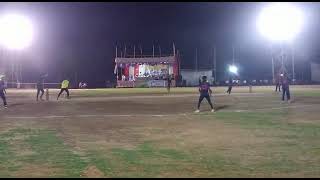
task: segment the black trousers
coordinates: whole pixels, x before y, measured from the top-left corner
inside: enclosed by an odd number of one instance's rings
[[[209,94],[200,94],[200,95],[197,108],[199,109],[200,107],[200,105],[203,99],[206,98],[206,99],[210,105],[212,110],[213,108],[213,104],[212,106],[211,100]]]
[[[44,94],[44,89],[42,88],[38,88],[37,91],[37,100],[38,100],[40,92],[41,92],[40,98],[41,100]]]
[[[171,84],[172,83],[168,83],[167,88],[168,92],[170,92]]]
[[[59,93],[57,99],[58,99],[63,92],[66,91],[68,99],[69,97],[69,92],[67,88],[62,88]]]
[[[282,87],[282,92],[283,90],[282,97],[282,101],[284,101],[285,95],[287,96],[287,100],[290,100],[290,93],[289,86],[284,87],[283,85]]]
[[[232,86],[229,86],[227,92],[227,93],[231,94]]]
[[[0,92],[0,96],[3,101],[4,106],[8,105],[7,104],[6,99],[4,92]]]
[[[279,88],[279,92],[281,92],[281,88],[280,90],[281,86],[280,83],[277,83],[276,86],[276,91],[275,89],[276,93]]]

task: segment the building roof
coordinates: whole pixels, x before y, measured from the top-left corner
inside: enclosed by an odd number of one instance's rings
[[[118,63],[125,63],[123,64],[130,63],[165,63],[163,62],[170,63],[174,63],[176,60],[174,56],[168,56],[166,57],[150,57],[134,58],[115,58],[115,62]]]

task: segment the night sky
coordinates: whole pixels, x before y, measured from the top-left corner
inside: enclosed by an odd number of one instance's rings
[[[42,2],[26,3],[0,3],[0,12],[16,12],[27,15],[33,22],[36,29],[36,35],[33,46],[19,54],[23,62],[23,82],[34,82],[40,72],[49,72],[48,82],[60,82],[63,78],[67,77],[74,82],[76,73],[79,81],[86,81],[93,87],[103,86],[107,80],[114,80],[113,69],[116,45],[122,49],[126,43],[128,53],[133,55],[133,45],[136,45],[137,55],[139,44],[143,47],[144,54],[152,54],[153,43],[157,54],[159,44],[163,54],[172,54],[172,41],[182,54],[182,69],[189,69],[194,68],[195,60],[195,49],[198,48],[198,58],[200,68],[211,68],[213,46],[217,47],[218,78],[224,81],[226,65],[232,62],[232,46],[235,47],[236,61],[239,65],[242,78],[254,77],[263,79],[271,77],[271,61],[267,51],[270,43],[259,34],[255,26],[257,15],[265,3],[233,3],[229,2],[175,3],[164,2],[160,3],[148,3],[102,2],[98,3],[52,2]],[[296,56],[297,77],[307,73],[307,62],[317,58],[319,52],[320,28],[319,24],[320,12],[320,3],[300,3],[299,5],[304,11],[307,20],[304,27],[295,42]]]

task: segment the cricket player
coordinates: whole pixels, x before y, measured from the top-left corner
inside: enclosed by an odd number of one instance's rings
[[[281,78],[281,74],[279,75],[277,75],[276,78],[276,83],[275,81],[276,85],[276,90],[275,91],[277,92],[279,88],[279,92],[281,92],[281,88],[280,90],[281,85],[280,78]]]
[[[46,76],[47,78],[47,74],[43,74],[41,75],[40,76],[37,82],[37,96],[36,100],[38,101],[39,99],[39,95],[41,91],[41,93],[40,98],[42,102],[43,100],[42,98],[44,94],[44,80]]]
[[[69,89],[68,91],[69,85],[69,81],[67,80],[63,80],[62,84],[61,85],[61,89],[59,94],[58,95],[57,100],[58,100],[60,96],[63,92],[64,91],[66,91],[68,100],[69,98]]]
[[[7,108],[6,96],[5,95],[6,93],[5,86],[3,78],[0,77],[0,96],[3,101],[4,107]]]
[[[287,73],[284,73],[281,79],[281,84],[283,93],[282,94],[282,100],[283,102],[285,98],[285,94],[286,95],[288,103],[291,103],[290,96],[289,83],[289,79]]]
[[[233,84],[232,80],[233,81],[230,77],[229,81],[227,93],[230,94],[231,94]]]
[[[202,81],[199,87],[200,96],[199,99],[197,109],[195,112],[200,112],[200,105],[203,99],[206,98],[211,107],[211,112],[214,112],[214,109],[212,104],[211,101],[210,97],[212,93],[212,89],[211,91],[210,86],[207,80],[207,78],[208,77],[204,76],[202,77]]]

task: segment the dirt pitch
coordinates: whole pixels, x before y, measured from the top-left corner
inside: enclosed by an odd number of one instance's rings
[[[167,94],[165,89],[108,89],[86,90],[71,90],[71,100],[64,99],[56,100],[57,90],[50,89],[50,101],[35,102],[35,90],[8,90],[9,109],[0,108],[0,177],[7,177],[320,177],[320,146],[319,142],[320,132],[320,98],[319,86],[292,86],[293,103],[289,104],[280,102],[280,94],[274,92],[274,87],[253,87],[253,93],[248,93],[248,87],[235,87],[232,95],[225,94],[226,87],[214,88],[214,102],[217,113],[209,113],[210,107],[205,100],[201,108],[202,112],[198,114],[192,113],[195,109],[198,97],[196,88],[173,88],[171,93]]]

